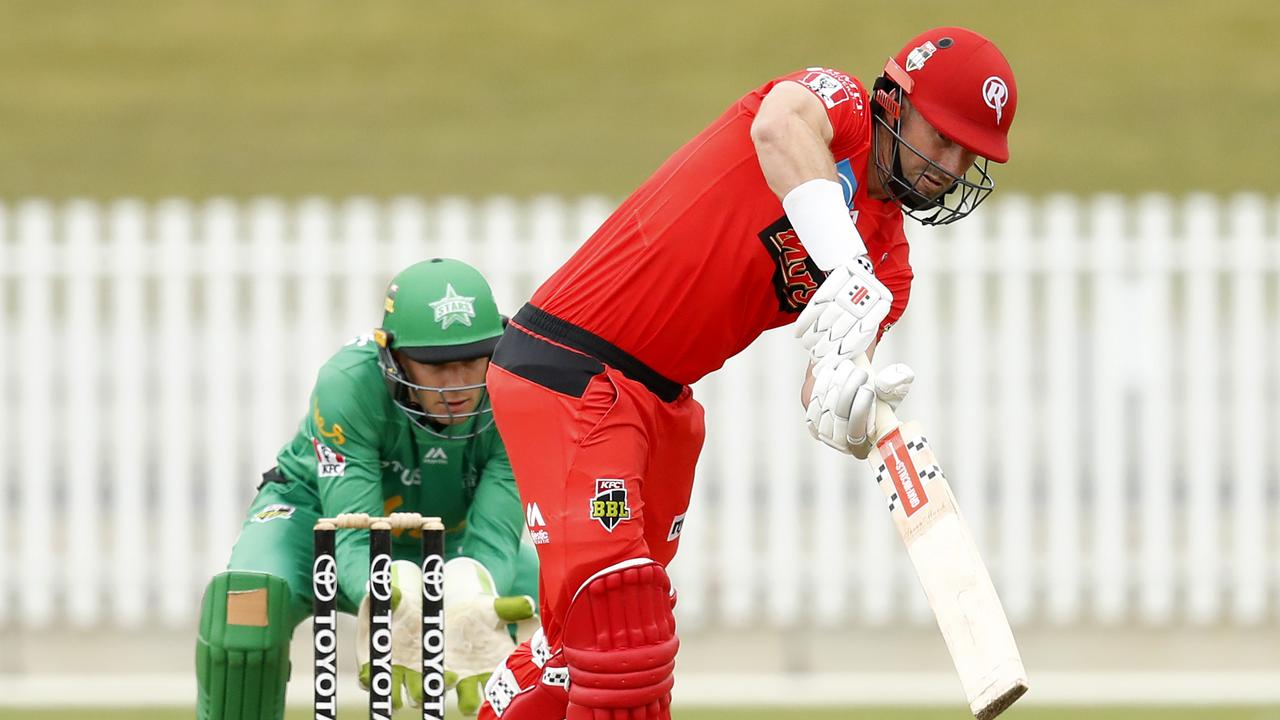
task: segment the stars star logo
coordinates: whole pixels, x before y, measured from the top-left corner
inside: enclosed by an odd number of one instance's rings
[[[456,322],[471,327],[471,318],[475,317],[474,302],[475,298],[471,297],[458,295],[451,284],[447,284],[445,295],[440,300],[429,303],[434,311],[434,320],[441,324],[442,330],[447,329]]]

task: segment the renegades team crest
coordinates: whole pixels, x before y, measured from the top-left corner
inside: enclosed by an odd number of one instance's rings
[[[774,262],[772,281],[779,303],[779,311],[798,315],[808,303],[826,275],[809,256],[788,218],[784,215],[757,235]]]
[[[606,531],[611,532],[620,523],[631,518],[628,500],[628,493],[624,479],[596,479],[596,494],[590,504],[590,517],[600,522]]]

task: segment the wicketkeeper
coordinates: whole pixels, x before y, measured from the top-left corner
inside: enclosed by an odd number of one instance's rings
[[[227,571],[215,576],[204,593],[197,650],[198,719],[278,720],[283,717],[285,689],[290,673],[289,642],[294,629],[312,611],[313,526],[318,518],[350,513],[414,512],[443,518],[447,531],[445,576],[446,676],[464,713],[475,714],[487,674],[515,645],[509,625],[533,617],[537,593],[537,561],[532,547],[522,542],[524,516],[506,451],[493,420],[485,383],[486,367],[505,325],[487,283],[477,270],[458,260],[435,259],[412,265],[395,276],[386,293],[382,327],[352,341],[322,366],[298,433],[277,455],[277,466],[266,472],[232,551]],[[420,532],[396,532],[393,542],[393,704],[402,706],[401,685],[411,703],[421,703]],[[356,649],[363,685],[368,683],[368,533],[343,529],[336,538],[339,610],[362,615]]]

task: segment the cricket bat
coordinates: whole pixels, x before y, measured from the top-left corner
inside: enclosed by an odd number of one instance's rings
[[[995,718],[1024,694],[1028,687],[1026,673],[1009,624],[988,572],[964,522],[947,481],[920,427],[915,422],[901,422],[887,404],[877,399],[877,444],[868,459],[875,471],[877,483],[888,500],[891,516],[904,542],[953,661],[974,716],[980,720]]]

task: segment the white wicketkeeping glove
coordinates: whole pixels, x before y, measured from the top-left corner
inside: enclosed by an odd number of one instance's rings
[[[816,363],[833,354],[851,360],[865,353],[875,339],[881,324],[888,314],[892,303],[892,294],[875,276],[871,262],[865,254],[834,268],[813,295],[808,304],[798,317],[795,326],[795,333]]]
[[[414,562],[399,560],[391,563],[392,583],[392,616],[391,620],[392,642],[391,654],[392,670],[391,697],[393,708],[398,709],[403,705],[400,688],[404,687],[409,703],[416,708],[422,703],[422,657],[421,634],[422,580],[421,569]],[[367,592],[358,609],[358,633],[356,645],[360,684],[365,690],[369,689],[371,671],[369,644],[371,597]]]
[[[842,452],[866,459],[880,434],[876,421],[876,398],[896,409],[907,394],[914,379],[914,372],[906,364],[892,364],[874,373],[868,368],[858,366],[853,360],[831,355],[813,367],[814,382],[806,410],[806,425],[811,434],[820,441]]]
[[[491,574],[481,563],[471,558],[458,557],[446,563],[444,569],[445,659],[446,686],[456,688],[459,711],[465,715],[476,715],[483,697],[483,687],[495,667],[506,658],[516,646],[507,625],[531,619],[535,613],[534,600],[527,596],[498,597]]]

